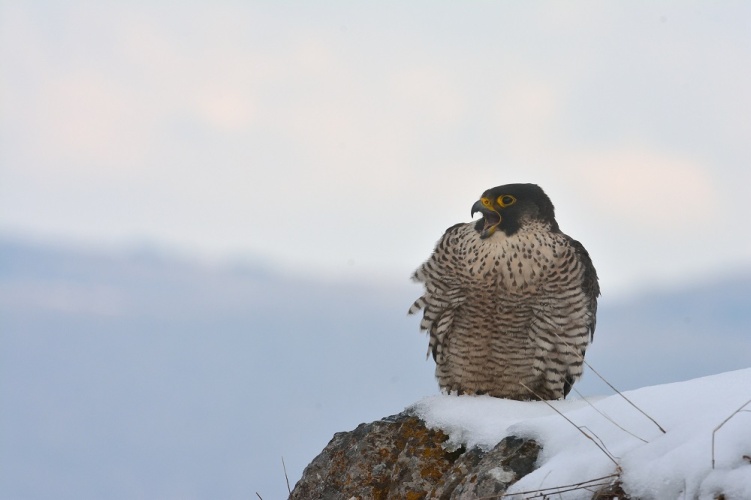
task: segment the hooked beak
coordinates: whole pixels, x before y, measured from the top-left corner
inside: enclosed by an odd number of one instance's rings
[[[482,199],[474,203],[471,210],[472,217],[477,212],[482,213],[483,219],[479,220],[476,228],[480,234],[480,239],[485,239],[491,236],[496,230],[502,219],[501,215],[495,209],[489,208],[484,204]]]
[[[485,208],[481,200],[477,200],[473,205],[471,211],[471,216],[473,217],[476,212],[482,212]]]

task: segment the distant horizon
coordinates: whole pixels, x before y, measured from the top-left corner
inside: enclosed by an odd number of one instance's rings
[[[364,270],[350,264],[345,272],[330,272],[324,269],[302,269],[277,260],[272,257],[246,252],[217,256],[211,256],[177,245],[164,244],[145,239],[136,239],[132,241],[99,243],[59,237],[0,230],[0,242],[30,246],[42,249],[68,251],[74,253],[101,256],[129,258],[141,256],[212,268],[246,270],[277,275],[329,282],[382,284],[411,282],[411,271],[403,276],[396,270]],[[732,267],[725,263],[717,263],[717,267],[704,269],[677,279],[662,279],[649,282],[624,284],[609,287],[607,282],[600,280],[605,300],[627,301],[646,293],[672,293],[688,288],[693,288],[713,283],[751,276],[751,262]]]

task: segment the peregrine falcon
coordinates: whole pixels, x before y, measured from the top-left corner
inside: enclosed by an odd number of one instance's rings
[[[519,400],[564,398],[583,371],[583,357],[595,330],[597,299],[600,293],[597,275],[588,253],[581,243],[561,232],[554,216],[554,206],[542,189],[534,184],[509,184],[488,189],[472,207],[471,216],[480,211],[482,218],[474,222],[457,224],[446,230],[429,259],[414,272],[413,280],[424,284],[425,292],[410,308],[409,314],[424,310],[420,328],[429,332],[429,351],[436,363],[436,377],[442,392],[462,394],[481,394]]]

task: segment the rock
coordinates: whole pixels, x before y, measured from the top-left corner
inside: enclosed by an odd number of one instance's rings
[[[419,418],[405,412],[368,424],[361,424],[354,431],[337,433],[326,447],[306,468],[290,496],[294,500],[405,499],[409,500],[430,499],[457,500],[500,494],[520,478],[533,470],[540,448],[534,441],[509,436],[488,452],[476,448],[447,451],[442,445],[449,437],[441,431],[428,429]]]
[[[500,496],[515,482],[535,469],[535,463],[541,448],[535,441],[527,440],[512,436],[507,436],[490,451],[483,454],[481,459],[461,480],[455,487],[451,489],[450,496],[437,496],[443,498],[454,500],[463,500]]]

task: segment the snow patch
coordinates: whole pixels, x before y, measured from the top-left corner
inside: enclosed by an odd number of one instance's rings
[[[751,368],[683,382],[650,387],[624,393],[629,400],[657,421],[666,432],[662,432],[656,425],[619,395],[597,398],[544,402],[522,402],[482,396],[431,396],[420,401],[410,408],[432,428],[439,428],[449,435],[447,447],[453,449],[463,446],[490,449],[508,435],[533,438],[543,446],[537,469],[511,487],[511,498],[526,498],[521,492],[574,485],[599,478],[613,476],[597,483],[604,484],[619,475],[625,491],[635,498],[650,499],[716,498],[721,492],[727,500],[746,500],[751,498],[751,464],[746,457],[751,456],[751,403],[715,432],[715,467],[712,469],[712,436],[717,427],[751,398]],[[578,489],[554,496],[570,500],[591,498],[593,491]]]

